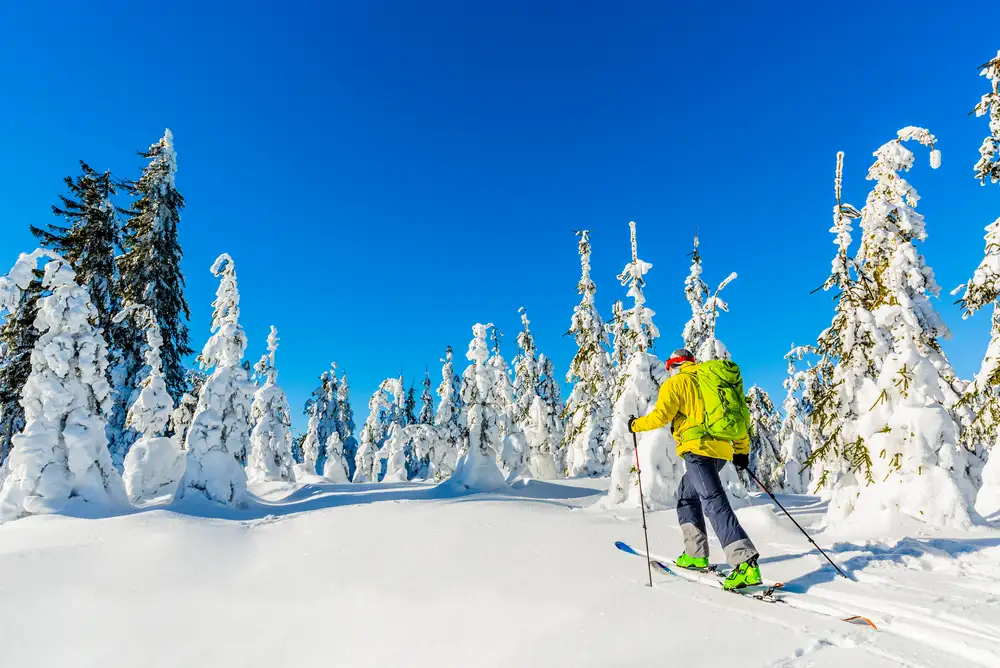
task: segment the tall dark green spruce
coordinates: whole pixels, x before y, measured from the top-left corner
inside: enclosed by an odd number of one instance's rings
[[[120,245],[120,231],[117,213],[111,202],[111,196],[117,194],[117,186],[110,172],[99,174],[81,160],[81,175],[75,179],[67,176],[64,180],[69,195],[58,195],[62,205],[52,207],[53,213],[64,218],[70,225],[48,224],[45,230],[31,225],[31,231],[45,247],[54,250],[73,265],[79,283],[87,290],[98,314],[98,324],[111,347],[114,343],[111,339],[113,331],[112,319],[119,305],[115,291],[117,274],[115,264],[115,254]]]
[[[190,319],[189,307],[183,295],[185,283],[180,267],[182,252],[178,238],[178,225],[185,200],[174,185],[177,167],[172,132],[168,129],[160,140],[140,155],[149,161],[138,181],[129,184],[129,191],[138,198],[123,213],[126,219],[123,231],[123,255],[118,262],[121,275],[121,295],[126,302],[147,305],[154,313],[163,338],[161,354],[166,385],[175,402],[179,401],[186,389],[184,357],[192,353],[186,321]]]
[[[12,437],[23,429],[25,421],[24,410],[19,401],[23,389],[31,370],[30,356],[39,335],[33,324],[38,311],[37,301],[41,295],[41,282],[37,277],[21,295],[21,299],[16,311],[9,316],[0,327],[0,464],[4,461],[11,451]]]
[[[114,325],[113,317],[121,308],[116,253],[121,246],[121,232],[117,211],[110,198],[117,193],[118,185],[110,172],[98,173],[81,160],[81,175],[75,179],[67,176],[64,181],[69,194],[59,196],[60,205],[52,207],[53,213],[65,219],[68,225],[50,224],[44,229],[32,226],[31,230],[44,246],[55,251],[72,264],[78,283],[86,289],[97,312],[96,324],[102,331],[110,350],[109,379],[113,393],[112,412],[107,417],[108,446],[115,464],[120,469],[131,438],[126,435],[125,422],[127,406],[133,388],[128,381],[129,360],[138,357],[138,352],[131,349],[130,341],[132,337],[127,326]]]

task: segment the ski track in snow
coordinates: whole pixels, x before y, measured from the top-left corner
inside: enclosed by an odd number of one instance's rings
[[[735,665],[756,668],[833,668],[838,666],[928,668],[1000,665],[1000,613],[992,577],[1000,565],[1000,528],[979,527],[966,535],[924,535],[925,527],[893,527],[893,536],[872,542],[870,528],[856,527],[856,535],[814,535],[855,581],[842,581],[786,520],[760,498],[737,512],[761,551],[764,578],[787,583],[782,595],[791,605],[763,603],[655,572],[655,595],[650,595],[642,562],[614,549],[614,540],[643,544],[638,509],[601,507],[606,479],[519,483],[502,493],[472,494],[450,486],[413,483],[334,485],[315,477],[305,484],[260,483],[251,487],[257,496],[243,510],[184,500],[167,510],[148,507],[103,519],[81,508],[71,516],[34,517],[0,526],[0,625],[8,631],[4,662],[24,668],[58,665],[124,667],[141,655],[149,668],[199,663],[216,666],[316,665],[336,655],[340,666],[572,666]],[[678,554],[683,546],[673,510],[648,513],[651,554]],[[271,639],[267,620],[276,616],[334,623],[337,636],[320,643],[297,642],[298,631],[286,629]],[[824,506],[811,497],[781,498],[807,529],[822,518]],[[872,618],[880,631],[839,621],[852,613]],[[370,623],[387,615],[409,620],[404,626]],[[160,648],[162,633],[170,633],[175,640]],[[46,617],[44,631],[30,620]],[[713,537],[713,557],[723,554]]]

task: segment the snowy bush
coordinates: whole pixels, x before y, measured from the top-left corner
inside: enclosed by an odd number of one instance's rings
[[[73,498],[111,508],[126,506],[128,502],[122,478],[112,464],[106,433],[106,418],[111,407],[110,387],[107,378],[108,355],[106,342],[95,324],[98,314],[86,291],[76,283],[75,274],[67,262],[54,253],[38,250],[30,254],[22,254],[8,276],[0,279],[0,311],[12,312],[17,308],[22,291],[28,287],[39,259],[48,258],[42,281],[43,288],[48,294],[38,300],[38,313],[35,323],[39,336],[31,356],[31,371],[20,398],[26,414],[23,432],[13,437],[14,447],[6,465],[9,472],[0,491],[0,520],[12,520],[26,515],[57,511]]]

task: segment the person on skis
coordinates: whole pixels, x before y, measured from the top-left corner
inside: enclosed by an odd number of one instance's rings
[[[670,376],[660,388],[656,406],[650,414],[643,417],[629,417],[628,428],[632,433],[656,430],[672,423],[672,432],[677,445],[677,454],[685,460],[686,470],[677,490],[677,511],[685,549],[676,562],[679,567],[705,570],[709,565],[709,549],[705,518],[707,516],[733,570],[723,582],[724,589],[735,589],[762,583],[758,561],[759,553],[740,524],[733,510],[720,477],[721,468],[730,460],[739,470],[749,467],[749,439],[745,422],[737,425],[736,432],[743,432],[731,440],[724,440],[706,433],[706,404],[697,375],[698,367],[693,354],[684,348],[672,353],[666,364]],[[742,395],[742,379],[737,387]]]

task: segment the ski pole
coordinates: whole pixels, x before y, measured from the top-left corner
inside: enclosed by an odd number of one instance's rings
[[[640,498],[640,505],[642,513],[642,527],[644,532],[647,566],[649,581],[649,587],[653,586],[652,581],[649,545],[644,503],[641,479],[641,472],[639,463],[637,443],[637,436],[635,432],[632,432],[633,436],[634,451],[639,490]]]
[[[761,482],[749,468],[744,469],[750,476],[793,523],[798,529],[807,539],[839,573],[846,579],[850,579],[844,572],[815,542],[775,497],[773,493]]]

